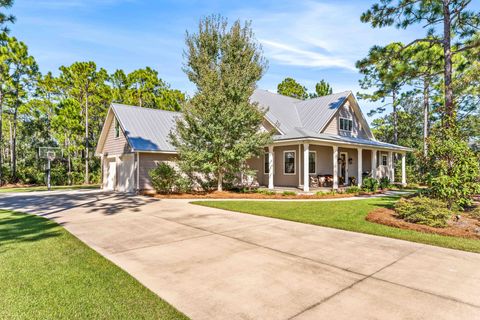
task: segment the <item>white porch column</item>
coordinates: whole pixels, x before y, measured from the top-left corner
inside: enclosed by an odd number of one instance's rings
[[[302,171],[301,154],[301,144],[299,144],[298,147],[298,161],[299,162],[295,161],[295,165],[298,166],[298,188],[301,188],[302,186]]]
[[[358,148],[357,150],[358,154],[357,158],[357,184],[360,188],[362,185],[363,180],[362,182],[363,162],[363,150],[362,148]]]
[[[377,163],[377,150],[371,150],[371,174],[372,178],[376,179]]]
[[[403,153],[401,155],[402,176],[402,181],[401,181],[403,186],[405,186],[407,184],[406,179],[406,155],[407,154]]]
[[[338,146],[333,146],[333,189],[338,189]]]
[[[395,182],[394,181],[394,172],[393,157],[393,153],[394,152],[390,151],[388,153],[388,176],[390,180],[391,183]]]
[[[268,188],[270,189],[274,189],[274,157],[273,146],[269,146],[268,148],[269,162],[269,179]]]
[[[309,145],[308,143],[304,143],[304,148],[303,175],[303,189],[305,192],[309,192]]]

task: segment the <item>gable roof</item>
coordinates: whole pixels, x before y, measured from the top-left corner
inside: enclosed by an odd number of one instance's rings
[[[114,103],[111,107],[118,120],[127,140],[134,151],[176,152],[176,150],[171,144],[168,138],[169,134],[174,126],[177,118],[181,117],[181,113],[176,112],[125,105]]]
[[[307,100],[301,100],[262,90],[256,89],[251,97],[251,102],[255,102],[263,109],[268,109],[264,118],[278,130],[280,134],[273,137],[274,141],[282,142],[290,140],[307,139],[325,140],[340,143],[344,143],[407,151],[412,149],[381,142],[375,140],[366,120],[362,113],[354,96],[350,90],[330,95]],[[169,135],[175,127],[176,120],[182,117],[181,112],[176,112],[112,103],[97,146],[96,155],[101,153],[111,121],[114,115],[118,121],[133,152],[168,152],[175,153],[176,149],[170,142]],[[350,104],[370,139],[365,139],[354,137],[346,137],[323,133],[323,130],[348,99]]]

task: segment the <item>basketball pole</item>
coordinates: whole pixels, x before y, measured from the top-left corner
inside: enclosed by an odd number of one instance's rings
[[[49,192],[51,188],[50,179],[50,173],[51,165],[50,158],[48,158],[47,161],[47,187]]]

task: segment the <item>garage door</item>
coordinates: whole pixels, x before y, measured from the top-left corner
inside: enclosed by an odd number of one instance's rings
[[[134,171],[135,173],[134,154],[128,154],[126,155],[122,155],[119,159],[118,169],[117,178],[118,176],[117,186],[116,190],[123,192],[135,192],[135,183],[134,185],[135,180]]]
[[[106,177],[105,190],[111,191],[115,189],[116,175],[116,162],[114,157],[113,159],[109,159],[107,160],[106,169]]]

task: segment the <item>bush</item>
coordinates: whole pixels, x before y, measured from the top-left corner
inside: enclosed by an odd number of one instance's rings
[[[274,195],[277,193],[274,191],[263,189],[257,189],[256,192],[260,194],[269,195]]]
[[[418,196],[408,199],[402,198],[395,204],[395,209],[397,217],[406,221],[414,223],[421,224],[433,227],[443,227],[447,226],[447,222],[451,215],[451,211],[448,210],[446,203],[440,200],[427,198],[427,197]]]
[[[283,191],[282,195],[285,196],[295,196],[297,195],[296,192],[292,191]]]
[[[387,189],[391,187],[391,182],[389,178],[387,177],[382,177],[379,181],[379,188],[383,190]]]
[[[480,175],[479,160],[466,141],[460,135],[457,129],[451,128],[434,132],[429,142],[428,156],[426,160],[426,167],[428,174],[428,183],[432,197],[445,201],[450,209],[455,205],[464,208],[472,204],[472,196],[480,192],[480,184],[478,180]]]
[[[149,175],[151,179],[151,182],[155,190],[160,193],[170,193],[176,190],[177,182],[179,176],[174,168],[165,162],[160,162],[155,169],[150,170]]]
[[[378,190],[378,186],[379,184],[377,180],[373,178],[367,178],[363,180],[362,190],[364,190],[370,192],[375,192]]]
[[[357,186],[351,186],[347,188],[346,187],[345,193],[350,194],[355,194],[360,192],[361,190],[362,189]]]
[[[471,217],[480,221],[480,206],[478,206],[474,208],[467,213],[471,216]]]

